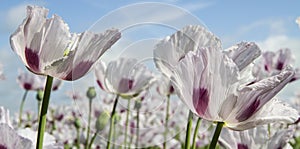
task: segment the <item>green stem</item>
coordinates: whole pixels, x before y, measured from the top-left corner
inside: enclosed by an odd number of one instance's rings
[[[197,121],[196,127],[194,131],[193,141],[192,145],[192,149],[196,149],[196,141],[197,135],[201,122],[201,118],[199,117]]]
[[[189,110],[188,120],[186,134],[185,149],[190,149],[190,140],[192,127],[193,115],[194,114],[190,111]]]
[[[89,111],[88,118],[88,122],[87,133],[86,131],[87,135],[85,146],[85,149],[88,149],[89,145],[89,140],[90,128],[91,118],[92,104],[92,99],[89,99]]]
[[[77,136],[76,143],[75,141],[77,149],[80,149],[80,129],[78,128],[76,128]]]
[[[125,130],[125,135],[124,139],[125,149],[127,145],[127,135],[128,131],[129,119],[130,109],[129,111],[130,107],[130,104],[131,100],[128,100],[126,115]]]
[[[25,101],[28,91],[29,90],[25,90],[25,92],[22,99],[20,106],[19,113],[19,122],[18,127],[20,127],[22,122],[22,114]]]
[[[268,124],[268,136],[270,139],[271,135],[271,124]]]
[[[107,147],[105,148],[110,149],[110,145],[111,141],[113,134],[112,136],[113,132],[113,128],[115,116],[116,107],[118,102],[119,96],[118,94],[115,99],[115,100],[112,112],[111,113],[110,125],[109,134],[107,142]]]
[[[137,138],[136,139],[136,148],[138,148],[139,144],[139,107],[137,110],[137,120],[136,133]]]
[[[170,95],[168,95],[167,98],[166,112],[165,125],[164,141],[163,145],[163,149],[166,149],[167,140],[167,136],[168,130],[167,131],[168,127],[169,114],[170,102]]]
[[[41,105],[41,101],[39,101],[37,102],[38,110],[38,114],[40,114]]]
[[[98,132],[97,130],[91,140],[88,148],[91,149],[93,143],[98,133]]]
[[[46,86],[45,88],[45,92],[43,98],[41,110],[39,120],[38,134],[37,139],[36,149],[41,149],[43,148],[43,144],[44,134],[46,123],[46,117],[48,109],[49,102],[50,98],[51,91],[53,79],[53,77],[49,76],[47,76]]]
[[[216,145],[218,141],[218,139],[220,135],[222,128],[224,124],[224,122],[219,122],[218,121],[217,126],[215,130],[213,138],[209,147],[209,149],[215,149]]]
[[[133,137],[130,137],[130,140],[128,148],[130,149],[131,147],[131,145],[133,141]]]

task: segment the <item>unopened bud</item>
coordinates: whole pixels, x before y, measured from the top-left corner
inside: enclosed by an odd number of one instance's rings
[[[44,92],[45,91],[39,90],[37,92],[36,98],[38,101],[42,101],[43,100]]]
[[[134,109],[135,108],[136,109],[140,109],[141,107],[141,101],[135,101]]]
[[[96,92],[95,87],[89,87],[87,91],[86,96],[91,100],[96,97]]]
[[[76,128],[77,129],[81,128],[81,124],[79,118],[75,118],[74,125]]]
[[[108,111],[103,111],[97,119],[96,124],[96,130],[98,131],[102,131],[108,123],[110,118],[110,115]]]

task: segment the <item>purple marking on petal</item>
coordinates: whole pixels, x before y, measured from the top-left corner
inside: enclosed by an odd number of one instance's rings
[[[0,145],[0,149],[7,149],[7,147],[1,144]]]
[[[204,115],[207,109],[209,100],[209,94],[207,89],[202,88],[196,89],[194,87],[193,92],[193,103],[197,113],[200,115]]]
[[[94,109],[94,115],[95,117],[99,117],[102,112],[101,111],[96,109],[95,111]]]
[[[267,71],[269,71],[268,65],[264,65],[264,69]]]
[[[121,108],[120,113],[124,113],[126,110],[127,109],[122,109]]]
[[[105,90],[102,83],[98,80],[96,81],[99,86],[102,90]]]
[[[63,114],[60,114],[54,118],[58,121],[61,121],[64,117],[64,115]]]
[[[171,85],[170,84],[169,93],[171,94],[175,93],[173,92],[175,91],[173,86]]]
[[[278,70],[282,70],[283,69],[284,63],[279,61],[278,62],[276,66],[277,71]]]
[[[250,105],[250,106],[245,109],[240,115],[236,116],[236,118],[239,122],[247,120],[248,118],[255,114],[255,113],[258,109],[260,104],[260,101],[257,99],[255,99]]]
[[[133,86],[133,80],[126,78],[122,78],[120,82],[119,81],[118,91],[122,93],[125,93],[131,90]]]
[[[288,82],[292,82],[298,80],[300,78],[294,77]]]
[[[248,146],[247,145],[238,143],[237,145],[237,149],[248,149]]]
[[[177,60],[180,61],[185,58],[185,55],[182,56]]]
[[[52,89],[52,91],[54,91],[58,90],[58,86],[53,86]]]
[[[40,64],[39,57],[38,53],[29,48],[25,47],[25,57],[30,70],[36,73],[39,73],[40,72],[39,67],[39,62]]]
[[[25,90],[31,90],[32,89],[32,85],[28,83],[25,83],[23,86]]]
[[[81,62],[74,67],[73,68],[66,76],[67,77],[63,78],[62,79],[70,81],[72,81],[80,78],[86,74],[93,64],[93,62],[89,61],[83,61]]]
[[[135,130],[135,123],[134,122],[130,122],[130,127],[129,125],[130,129],[130,133],[133,134],[134,134]]]
[[[248,86],[249,86],[257,82],[255,81],[253,81],[245,85]]]

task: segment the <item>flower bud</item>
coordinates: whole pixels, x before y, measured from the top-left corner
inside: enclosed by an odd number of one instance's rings
[[[117,113],[115,113],[114,120],[114,124],[116,124],[121,120],[121,116]]]
[[[97,119],[96,124],[96,130],[98,131],[102,131],[109,122],[110,116],[110,115],[108,111],[103,111]]]
[[[76,129],[80,129],[81,128],[81,124],[79,118],[75,118],[74,125]]]
[[[134,109],[140,109],[141,107],[141,102],[139,101],[135,101]]]
[[[86,96],[91,100],[96,97],[96,92],[95,87],[89,87],[87,91]]]
[[[45,91],[39,90],[37,92],[36,98],[38,101],[42,101],[43,100],[44,92]]]

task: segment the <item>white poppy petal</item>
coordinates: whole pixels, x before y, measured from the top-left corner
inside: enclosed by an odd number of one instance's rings
[[[19,135],[27,139],[31,140],[34,146],[36,146],[36,140],[37,132],[32,130],[29,128],[24,128],[26,129],[21,129],[17,131]],[[46,132],[45,132],[44,136],[43,147],[54,145],[56,144],[56,140],[55,137]]]
[[[42,64],[48,64],[63,57],[64,55],[65,50],[67,50],[68,45],[71,41],[71,34],[70,34],[68,25],[61,19],[61,17],[54,15],[53,17],[47,20],[42,30],[43,30],[43,37],[38,37],[36,38],[41,38],[39,42],[35,42],[33,38],[33,40],[30,47],[33,49],[34,48],[32,44],[37,44],[39,45],[41,49],[39,55],[42,62]]]
[[[179,97],[185,102],[190,109],[201,117],[211,120],[215,121],[220,120],[218,113],[220,109],[222,104],[232,91],[234,85],[238,80],[238,69],[234,62],[225,55],[218,49],[207,48],[203,48],[195,52],[190,52],[180,61],[179,65],[175,68],[171,79],[174,87],[178,93]]]
[[[293,63],[293,60],[291,50],[286,48],[287,49],[280,49],[277,53],[276,55],[278,56],[277,61],[275,63],[275,69],[280,70],[284,69],[287,66]]]
[[[232,117],[228,119],[228,123],[230,121],[235,121],[232,119],[236,119],[238,121],[244,121],[251,117],[253,115],[278,93],[292,78],[294,74],[294,71],[290,70],[286,70],[281,73],[275,76],[267,78],[253,84],[246,86],[240,91],[239,90],[238,101],[236,108],[232,111],[232,115],[229,116]]]
[[[19,74],[17,79],[17,83],[18,82],[20,87],[26,90],[36,90],[34,91],[41,89],[45,88],[44,87],[43,81],[42,77],[35,74],[29,72],[28,74],[28,72],[26,73],[21,70],[19,70]]]
[[[227,149],[237,149],[238,141],[239,141],[238,138],[239,140],[237,133],[237,132],[230,131],[228,128],[223,128],[220,135],[219,140],[218,140],[221,146]]]
[[[265,52],[264,54],[263,52],[264,64],[264,69],[267,71],[271,71],[274,64],[273,59],[275,57],[275,53],[273,52]]]
[[[275,133],[269,141],[267,147],[268,145],[268,149],[275,149],[284,148],[292,138],[293,137],[293,133],[294,133],[292,129],[287,129],[283,130],[280,130]]]
[[[224,53],[228,55],[228,57],[229,57],[235,62],[239,69],[240,70],[244,69],[247,66],[254,61],[257,57],[261,55],[261,51],[259,47],[253,42],[242,42],[238,44],[229,48],[224,50]]]
[[[299,117],[298,111],[285,104],[280,101],[276,99],[274,99],[270,101],[261,109],[254,115],[246,121],[240,123],[234,124],[227,124],[228,127],[232,129],[239,130],[244,130],[252,128],[257,126],[275,122],[294,123]]]
[[[159,69],[168,77],[170,77],[171,70],[175,67],[178,62],[178,61],[184,57],[184,55],[190,51],[195,51],[199,48],[206,47],[210,47],[218,49],[221,49],[221,43],[219,39],[214,35],[203,27],[199,25],[194,26],[190,25],[172,35],[168,37],[167,37],[159,43],[157,44],[154,50],[154,60],[157,67]]]
[[[129,91],[132,87],[132,81],[130,84],[130,80],[133,81],[130,75],[133,70],[135,65],[137,64],[137,60],[135,59],[119,58],[118,60],[110,62],[107,67],[106,76],[107,81],[109,82],[107,87],[111,90],[116,93],[123,93]],[[111,86],[108,85],[110,84]]]
[[[107,67],[106,74],[105,73],[107,89],[108,88],[111,92],[125,96],[131,96],[139,93],[150,86],[154,77],[152,73],[143,65],[139,63],[136,59],[126,58],[119,58],[118,60],[110,62]]]
[[[101,55],[113,45],[116,41],[120,39],[121,35],[121,33],[116,29],[110,29],[112,30],[107,30],[103,33],[96,34],[89,32],[85,32],[80,35],[79,39],[78,44],[75,50],[74,60],[72,64],[70,70],[71,69],[65,77],[64,80],[74,80],[78,79],[87,73],[95,62],[98,60]]]
[[[114,29],[108,30],[103,33],[95,34],[87,31],[81,34],[70,34],[68,26],[59,16],[55,15],[51,18],[47,19],[48,10],[44,8],[36,6],[27,6],[27,17],[19,27],[16,32],[11,35],[10,40],[12,49],[19,55],[28,69],[34,73],[42,75],[48,75],[65,80],[74,80],[78,79],[87,73],[92,66],[107,49],[108,49],[120,38],[121,34],[118,30]]]
[[[32,39],[37,34],[35,33],[40,31],[46,21],[46,17],[48,13],[48,10],[42,7],[34,6],[28,6],[27,9],[27,17],[14,33],[10,36],[10,43],[13,50],[19,55],[23,62],[27,67],[32,68],[32,72],[33,71],[37,73],[40,73],[40,63],[38,54],[40,49],[31,49],[30,46]]]
[[[18,135],[16,131],[12,128],[6,124],[0,123],[0,148],[9,149],[18,149],[22,148],[29,149],[33,148],[33,144],[31,140],[28,139]]]
[[[45,68],[47,73],[55,77],[65,80],[72,81],[78,79],[87,73],[102,54],[114,43],[120,38],[120,33],[116,30],[108,30],[102,34],[94,34],[90,32],[86,32],[80,35],[73,34],[72,40],[69,45],[70,51],[66,55],[66,56],[53,62]]]
[[[95,66],[95,75],[97,79],[97,81],[96,79],[97,83],[101,89],[105,91],[109,91],[106,86],[106,68],[107,70],[105,63],[101,61],[98,61]]]
[[[11,123],[10,118],[9,110],[5,109],[4,107],[0,106],[0,123],[2,123],[6,124],[12,128],[13,128]]]

